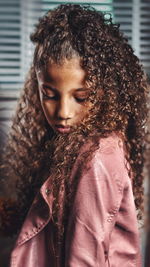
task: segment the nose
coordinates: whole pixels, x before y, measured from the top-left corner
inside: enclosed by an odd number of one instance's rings
[[[60,120],[67,120],[72,118],[73,114],[73,112],[70,104],[69,101],[68,101],[64,99],[63,99],[59,101],[57,109],[57,118]]]

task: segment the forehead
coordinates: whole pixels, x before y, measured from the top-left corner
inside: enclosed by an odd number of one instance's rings
[[[81,67],[80,63],[80,59],[76,58],[72,58],[74,59],[67,60],[67,59],[61,64],[57,64],[53,62],[48,63],[46,67],[39,70],[37,72],[38,77],[43,80],[48,82],[55,81],[72,81],[85,82],[86,77],[86,73],[84,69]]]

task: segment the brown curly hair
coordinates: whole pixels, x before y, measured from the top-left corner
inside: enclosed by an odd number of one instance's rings
[[[114,132],[122,136],[125,143],[127,152],[126,157],[131,167],[130,176],[133,180],[133,190],[135,198],[135,204],[138,211],[138,218],[141,218],[143,207],[143,172],[145,141],[145,126],[148,112],[146,103],[147,95],[147,85],[142,68],[139,62],[127,40],[119,30],[119,25],[114,24],[111,18],[95,10],[89,6],[83,6],[71,4],[59,5],[56,9],[48,11],[39,21],[34,33],[31,35],[31,39],[35,46],[33,62],[20,97],[2,162],[1,167],[3,188],[8,196],[11,189],[12,197],[7,197],[1,198],[0,206],[1,214],[1,229],[9,234],[14,233],[19,229],[32,202],[36,193],[44,181],[50,176],[53,182],[53,191],[55,202],[53,213],[56,223],[59,227],[60,220],[59,213],[61,204],[59,201],[59,196],[60,188],[65,191],[64,196],[63,214],[67,214],[69,206],[68,203],[76,187],[75,181],[70,181],[70,174],[74,163],[77,158],[81,146],[89,140],[92,141],[88,151],[82,154],[82,160],[85,164],[90,158],[99,145],[98,141],[100,137],[105,137]],[[87,73],[87,83],[90,89],[90,93],[89,98],[92,104],[90,115],[82,121],[80,127],[75,127],[73,132],[62,136],[54,133],[44,116],[39,97],[36,73],[36,69],[46,68],[48,62],[51,61],[61,65],[63,60],[72,58],[75,56],[81,58],[81,66]],[[9,227],[13,219],[14,224]]]

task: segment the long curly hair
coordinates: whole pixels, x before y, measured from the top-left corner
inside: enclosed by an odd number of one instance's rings
[[[16,113],[14,117],[7,144],[1,166],[1,179],[5,193],[5,197],[1,198],[0,204],[1,218],[1,229],[8,234],[14,233],[18,231],[37,192],[47,177],[51,177],[54,197],[53,218],[59,228],[61,223],[59,214],[61,209],[63,214],[68,214],[69,205],[71,197],[76,187],[75,181],[70,181],[70,176],[73,165],[76,160],[82,145],[90,140],[89,150],[83,153],[81,159],[86,168],[86,163],[99,146],[99,137],[106,137],[114,131],[121,136],[125,143],[126,147],[126,157],[131,167],[129,173],[132,180],[135,203],[138,213],[138,218],[141,219],[143,208],[143,175],[144,153],[146,141],[146,122],[148,110],[146,101],[147,99],[147,84],[142,67],[139,62],[127,40],[119,29],[119,25],[114,24],[111,17],[106,16],[90,7],[71,4],[59,5],[56,9],[48,11],[39,21],[34,32],[31,36],[31,40],[35,45],[35,50],[32,64],[18,102]],[[70,59],[78,56],[81,60],[81,67],[87,72],[87,85],[90,89],[90,93],[89,98],[92,104],[91,112],[72,133],[63,135],[55,134],[45,118],[40,102],[36,72],[37,69],[45,68],[50,61],[61,65],[64,59]],[[64,190],[64,201],[59,201],[59,192]]]

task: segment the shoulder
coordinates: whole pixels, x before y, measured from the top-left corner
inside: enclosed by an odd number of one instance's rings
[[[111,182],[115,181],[120,182],[121,182],[121,184],[125,186],[125,184],[129,182],[130,178],[129,179],[128,172],[129,166],[126,160],[125,155],[125,146],[123,141],[121,137],[114,133],[113,133],[108,136],[108,137],[99,139],[99,145],[97,149],[93,152],[92,151],[92,155],[85,166],[80,159],[80,154],[76,162],[76,166],[78,170],[82,171],[82,177],[86,177],[90,175],[90,179],[94,179],[94,177],[98,177]],[[91,146],[86,144],[82,149],[82,151],[89,151],[90,147]]]
[[[73,178],[77,185],[75,192],[75,201],[76,211],[77,215],[80,211],[80,207],[82,210],[82,218],[80,218],[83,222],[87,215],[90,219],[94,211],[100,217],[100,221],[103,213],[104,218],[108,216],[108,220],[110,215],[111,214],[117,214],[119,207],[124,195],[125,190],[131,182],[126,165],[124,153],[123,142],[117,135],[111,134],[108,138],[99,138],[99,147],[94,152],[90,158],[86,165],[80,162],[80,155],[78,158],[78,163],[75,168],[73,174]],[[89,145],[88,150],[89,152]]]
[[[125,145],[122,138],[117,134],[116,133],[112,133],[105,137],[99,137],[98,142],[99,143],[98,147],[95,151],[94,155],[96,156],[101,155],[116,155],[114,154],[124,157],[125,151]],[[83,153],[88,151],[94,143],[94,138],[91,141],[91,139],[83,145],[79,154],[79,155]],[[95,138],[97,139],[98,137],[97,135]]]
[[[127,170],[127,163],[125,155],[125,145],[121,137],[114,133],[112,133],[112,134],[105,138],[100,138],[99,143],[99,147],[95,152],[94,156],[93,157],[93,163],[94,161],[96,165],[98,163],[103,163],[104,166],[111,170],[114,169],[118,170],[125,169]]]
[[[112,133],[107,137],[103,138],[99,138],[99,145],[97,149],[95,150],[89,163],[90,165],[90,162],[96,164],[103,162],[107,167],[117,168],[122,166],[127,168],[127,164],[125,154],[125,145],[121,137],[114,133]],[[83,149],[88,151],[90,149],[90,145],[85,145]]]

